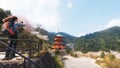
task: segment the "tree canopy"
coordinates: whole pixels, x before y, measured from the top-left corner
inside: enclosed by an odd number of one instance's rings
[[[99,32],[94,32],[93,34],[89,34],[85,36],[83,36],[79,38],[76,40],[77,46],[77,50],[80,50],[84,52],[93,51],[107,51],[112,50],[119,51],[120,49],[120,27],[116,26]]]

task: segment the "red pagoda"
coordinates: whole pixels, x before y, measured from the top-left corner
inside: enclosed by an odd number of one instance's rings
[[[54,38],[54,45],[51,47],[54,49],[64,49],[65,47],[63,44],[63,39],[64,37],[63,36],[58,34],[58,36],[57,34]]]

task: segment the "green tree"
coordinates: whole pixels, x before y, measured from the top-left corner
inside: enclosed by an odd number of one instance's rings
[[[2,24],[2,19],[10,15],[12,15],[11,11],[9,10],[3,10],[1,7],[0,10],[0,37],[2,33],[1,31],[1,27],[3,23]]]
[[[39,23],[35,28],[35,31],[39,32],[39,34],[43,35],[47,35],[48,33],[48,31],[43,28],[42,27]]]
[[[12,15],[11,11],[9,10],[3,10],[1,7],[0,9],[0,21],[2,21],[2,19],[10,15]]]
[[[77,44],[77,49],[84,52],[93,51],[108,51],[112,50],[116,51],[120,50],[120,48],[118,40],[120,40],[120,27],[116,26],[102,31],[91,33],[93,34],[88,34],[77,39],[75,43]]]

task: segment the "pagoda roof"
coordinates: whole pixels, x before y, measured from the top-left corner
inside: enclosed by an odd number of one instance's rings
[[[62,37],[64,37],[62,35],[58,34],[55,36]]]

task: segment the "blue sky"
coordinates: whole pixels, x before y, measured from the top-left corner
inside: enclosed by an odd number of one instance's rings
[[[68,23],[64,23],[63,25],[67,25],[67,28],[68,26],[70,32],[74,32],[74,35],[86,34],[89,33],[105,29],[109,27],[111,27],[117,25],[119,26],[120,24],[119,20],[120,12],[120,7],[119,9],[120,3],[119,5],[120,1],[118,0],[113,0],[115,1],[111,0],[83,0],[85,1],[81,0],[71,0],[71,2],[73,5],[73,7],[69,9],[66,9],[65,12],[64,11],[63,9],[64,14],[65,13],[65,17],[67,15],[69,16],[64,20]],[[69,28],[70,27],[72,28]]]
[[[79,36],[90,33],[97,31],[98,31],[114,26],[120,26],[120,0],[0,0],[0,8],[11,10],[11,11],[13,14],[14,15],[25,17],[29,22],[31,24],[35,26],[37,24],[42,24],[43,28],[51,32],[57,32],[59,28],[59,31],[68,33],[75,36]]]
[[[109,26],[107,25],[111,24],[109,22],[115,19],[115,20],[119,19],[120,13],[120,7],[119,9],[120,3],[119,5],[120,1],[118,0],[113,0],[115,1],[111,0],[83,0],[85,1],[81,0],[71,0],[71,1],[73,5],[73,7],[72,8],[63,10],[65,16],[63,16],[65,17],[66,17],[63,21],[65,21],[68,23],[65,23],[61,26],[66,25],[66,28],[70,28],[69,29],[68,31],[75,35],[80,34],[78,35],[83,34],[90,33],[96,31],[102,30],[107,28],[108,27],[114,26],[115,25],[119,25],[120,23],[119,21],[117,24],[113,22],[113,25],[112,24]],[[67,18],[66,16],[68,15],[68,16]],[[72,33],[73,32],[75,33]]]

